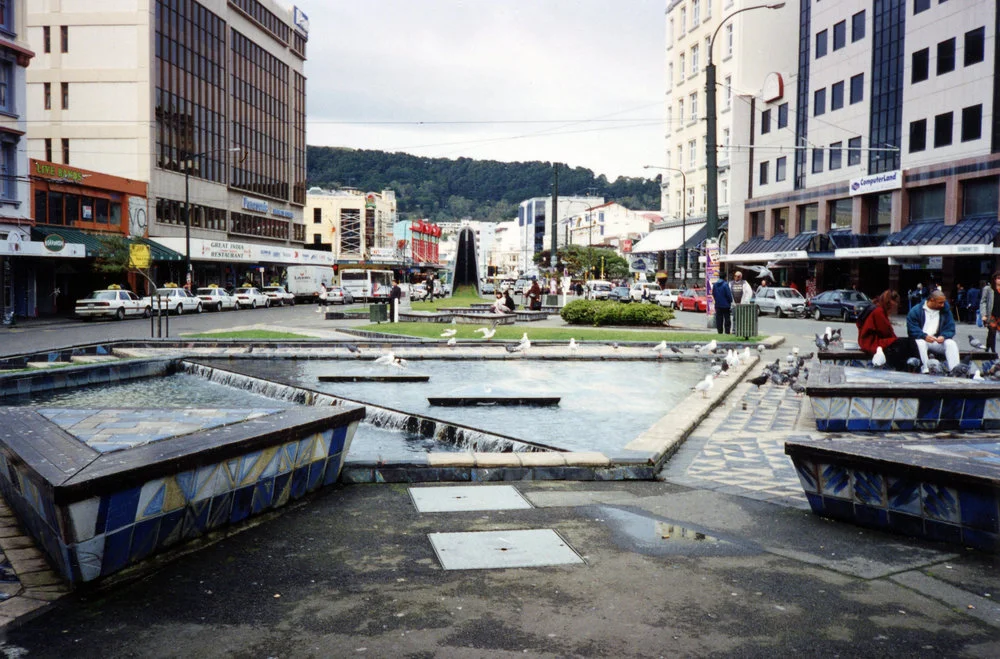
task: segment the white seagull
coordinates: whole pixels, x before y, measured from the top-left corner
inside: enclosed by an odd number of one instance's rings
[[[718,346],[717,341],[714,339],[707,344],[706,344],[696,349],[701,353],[706,352],[714,353]]]
[[[883,367],[886,363],[886,358],[883,350],[880,345],[871,359],[873,366],[878,367]]]
[[[531,343],[526,332],[522,336],[519,343],[520,347],[524,350],[531,348]]]
[[[710,374],[705,377],[705,379],[696,384],[693,388],[696,391],[701,391],[703,398],[707,398],[708,392],[710,390],[713,388],[713,381],[714,377],[713,374]]]
[[[495,328],[489,328],[484,327],[476,329],[475,332],[483,334],[483,339],[487,340],[491,339],[496,333]]]
[[[578,348],[578,346],[574,338],[571,337],[571,338],[568,345],[568,349],[572,352],[576,352]]]
[[[751,354],[749,346],[746,346],[740,358],[740,362],[749,362],[751,358]]]
[[[443,337],[454,337],[457,333],[457,329],[447,329],[442,332],[440,336]]]
[[[667,345],[665,339],[651,349],[658,354],[660,354],[667,349]]]

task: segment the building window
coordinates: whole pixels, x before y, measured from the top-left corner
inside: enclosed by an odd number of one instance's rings
[[[750,212],[750,230],[749,232],[751,237],[759,237],[764,235],[764,211]]]
[[[0,0],[0,28],[10,33],[14,33],[16,30],[16,26],[14,18],[14,6],[16,3],[12,0]]]
[[[775,181],[780,182],[786,180],[787,157],[783,156],[776,159],[775,164]]]
[[[833,26],[833,43],[832,48],[834,52],[842,48],[846,45],[846,21],[840,21]]]
[[[805,204],[798,207],[798,229],[800,233],[813,232],[818,230],[818,203]]]
[[[812,152],[812,173],[822,173],[824,164],[824,150],[821,148],[814,148]]]
[[[759,164],[759,185],[764,185],[768,184],[769,172],[769,161],[764,161]]]
[[[682,7],[680,11],[680,34],[682,35],[686,34],[687,16],[687,12],[686,7]]]
[[[848,140],[848,166],[860,165],[861,161],[861,155],[862,137],[855,137]]]
[[[677,145],[677,167],[683,167],[683,145]]]
[[[690,53],[691,53],[691,64],[690,75],[694,76],[698,73],[699,65],[699,47],[696,43],[696,45],[692,46]]]
[[[864,10],[852,15],[852,43],[863,39],[865,36],[866,23],[865,22],[866,14]]]
[[[61,106],[63,110],[69,109],[69,84],[64,81],[61,85]]]
[[[766,134],[770,132],[771,128],[771,110],[765,110],[761,116],[761,134]]]
[[[962,182],[962,197],[963,201],[962,218],[981,216],[996,216],[999,202],[998,195],[1000,189],[998,177],[990,177],[986,178],[975,179]]]
[[[864,96],[864,73],[853,76],[850,80],[850,103],[854,104],[862,101]]]
[[[729,186],[728,179],[721,179],[719,185],[720,194],[719,202],[727,206],[729,202]]]
[[[982,104],[979,105],[963,108],[962,113],[961,136],[961,141],[964,142],[976,140],[982,136],[982,130],[981,126],[982,118]]]
[[[954,37],[945,41],[938,43],[937,48],[937,66],[936,70],[938,76],[955,70],[955,53],[956,41]]]
[[[830,103],[830,107],[831,111],[837,110],[842,108],[844,104],[844,81],[836,82],[831,86]]]
[[[3,199],[10,200],[15,200],[18,198],[17,189],[18,185],[17,166],[17,143],[16,138],[9,138],[5,137],[0,145],[0,195]]]
[[[68,26],[64,25],[60,27],[60,53],[68,53]]]
[[[909,153],[924,151],[926,148],[926,137],[927,121],[923,119],[910,122]]]
[[[788,123],[788,104],[787,102],[778,106],[777,124],[777,128],[779,129],[787,127]]]
[[[67,138],[61,138],[62,156],[62,163],[68,165],[70,164],[70,140]]]
[[[985,28],[982,27],[965,33],[964,54],[964,66],[969,66],[984,61],[985,51]]]
[[[678,69],[682,82],[685,75],[686,68],[686,57],[682,52],[679,56],[679,65]]]
[[[313,208],[313,224],[322,224],[322,208]]]
[[[688,142],[689,158],[689,164],[690,168],[695,168],[697,164],[697,153],[696,140],[691,140]]]
[[[825,114],[826,110],[826,89],[825,88],[814,91],[814,116],[819,116]]]
[[[674,66],[672,62],[668,64],[667,79],[667,88],[669,89],[673,87],[673,82]]]
[[[838,141],[830,145],[829,160],[829,170],[834,170],[842,168],[842,150],[843,143]]]
[[[953,113],[949,112],[935,116],[935,125],[934,148],[947,146],[952,144],[953,118]]]
[[[945,203],[945,184],[910,189],[908,193],[910,217],[908,222],[916,223],[940,221],[944,219]]]
[[[9,60],[0,59],[0,110],[10,113],[15,113],[15,95],[16,83],[14,62]]]
[[[43,26],[43,53],[51,53],[51,30],[50,26]]]
[[[680,124],[683,124],[685,117],[685,105],[683,99],[678,99],[678,120]]]
[[[696,26],[700,24],[700,0],[692,0],[691,17],[692,27]]]
[[[730,57],[733,55],[734,47],[734,33],[733,26],[731,23],[726,25],[725,39],[726,57]]]
[[[829,203],[830,225],[831,229],[851,229],[853,216],[853,201],[850,197],[839,199]]]
[[[733,96],[732,89],[732,76],[726,76],[724,80],[725,90],[725,109],[730,109],[732,105],[732,100]]]
[[[675,31],[675,20],[671,17],[669,21],[669,26],[666,37],[668,50],[673,46]]]
[[[891,228],[891,193],[878,195],[876,202],[869,206],[868,233],[874,235],[889,235]]]
[[[698,119],[698,97],[697,92],[690,94],[689,98],[690,104],[690,122],[695,123]]]
[[[688,195],[687,206],[689,213],[693,212],[695,207],[695,187],[690,187],[687,191]]]
[[[44,143],[45,161],[52,162],[52,138],[44,138]]]
[[[45,82],[43,85],[43,105],[45,110],[51,110],[51,83]]]
[[[913,0],[913,11],[914,15],[918,14],[929,9],[930,8],[931,0]]]
[[[772,215],[774,227],[774,234],[787,234],[788,226],[789,207],[782,207],[772,211]]]
[[[822,30],[816,34],[815,55],[816,59],[819,59],[827,54],[827,30]]]
[[[912,71],[911,82],[914,84],[928,79],[929,75],[929,49],[925,48],[912,54]]]

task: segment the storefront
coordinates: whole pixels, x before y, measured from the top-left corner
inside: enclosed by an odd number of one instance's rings
[[[32,240],[28,232],[19,227],[0,228],[6,235],[0,242],[0,318],[11,312],[20,317],[33,317],[46,308],[54,305],[56,296],[50,294],[48,298],[38,299],[38,273],[50,271],[61,267],[73,269],[79,265],[85,257],[85,247],[81,244],[67,242],[59,237],[42,240]]]

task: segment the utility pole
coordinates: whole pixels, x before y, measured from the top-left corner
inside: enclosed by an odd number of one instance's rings
[[[557,264],[557,239],[558,217],[558,204],[559,200],[558,185],[558,171],[559,163],[555,162],[553,168],[552,206],[552,217],[550,265],[554,272]]]

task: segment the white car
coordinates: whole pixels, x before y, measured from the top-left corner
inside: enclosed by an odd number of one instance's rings
[[[295,302],[295,296],[287,291],[283,286],[267,286],[263,288],[263,293],[270,298],[272,306],[281,306],[290,305],[294,306]]]
[[[222,311],[228,309],[237,309],[238,307],[235,298],[227,292],[224,288],[218,287],[205,287],[196,290],[197,297],[202,301],[203,308],[218,311]]]
[[[106,317],[122,320],[128,316],[146,316],[149,312],[148,308],[137,295],[129,291],[112,289],[94,291],[84,299],[76,301],[75,312],[77,316],[83,318]]]
[[[653,301],[660,292],[659,284],[646,282],[637,282],[632,285],[630,289],[629,294],[632,300],[637,302],[644,301]]]
[[[791,288],[775,287],[762,287],[751,301],[758,306],[760,314],[773,313],[780,318],[787,315],[796,316],[805,316],[806,299],[797,291]]]
[[[258,307],[269,307],[272,299],[255,287],[242,286],[233,291],[233,295],[239,308],[250,308],[255,309]]]
[[[682,292],[680,289],[664,289],[656,296],[655,301],[660,306],[671,308],[676,308],[678,299]]]
[[[201,299],[195,296],[183,288],[165,287],[157,290],[154,296],[143,298],[142,303],[151,309],[152,313],[167,313],[174,313],[180,315],[186,312],[202,313],[203,307]]]

